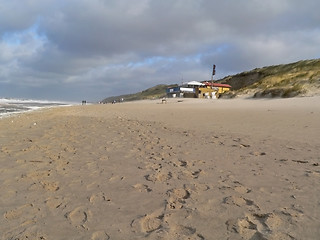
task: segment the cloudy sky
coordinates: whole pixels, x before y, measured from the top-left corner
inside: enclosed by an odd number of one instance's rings
[[[0,0],[0,97],[8,97],[76,101],[86,99],[90,101],[98,101],[109,96],[140,91],[158,84],[180,83],[184,81],[211,79],[212,64],[217,66],[215,79],[219,79],[225,76],[260,67],[309,59],[320,58],[320,0],[314,0],[144,0]]]

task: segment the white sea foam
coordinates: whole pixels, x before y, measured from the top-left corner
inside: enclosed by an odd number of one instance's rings
[[[46,108],[60,106],[67,106],[76,105],[76,103],[57,101],[42,100],[26,99],[18,99],[0,98],[0,118],[14,114],[30,111],[39,110],[37,109]]]

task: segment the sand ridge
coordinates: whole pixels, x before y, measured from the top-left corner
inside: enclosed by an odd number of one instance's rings
[[[308,106],[307,110],[297,99],[291,102],[276,100],[270,102],[237,100],[217,102],[202,102],[169,100],[167,104],[160,104],[156,101],[107,105],[80,106],[47,110],[0,120],[1,197],[0,224],[1,239],[198,239],[316,239],[320,234],[319,190],[320,178],[319,157],[320,141],[313,132],[319,130],[319,105]],[[319,101],[312,98],[299,101]],[[301,114],[308,114],[309,118],[305,120]],[[274,119],[282,122],[274,126]],[[293,134],[291,124],[295,125]],[[280,128],[274,133],[275,126]]]

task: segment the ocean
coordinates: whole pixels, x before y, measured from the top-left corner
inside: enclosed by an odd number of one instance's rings
[[[11,115],[19,113],[31,111],[36,110],[43,108],[46,108],[58,106],[68,106],[75,105],[75,103],[71,103],[55,101],[38,100],[22,99],[14,99],[0,98],[0,118]]]

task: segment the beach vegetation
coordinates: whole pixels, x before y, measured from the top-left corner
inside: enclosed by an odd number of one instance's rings
[[[266,67],[253,69],[253,70],[230,76],[224,78],[218,81],[228,84],[232,86],[233,93],[233,97],[240,95],[250,95],[254,97],[282,97],[286,98],[311,94],[320,94],[320,59],[315,59],[313,60],[307,60],[299,61],[294,63],[277,65]]]

